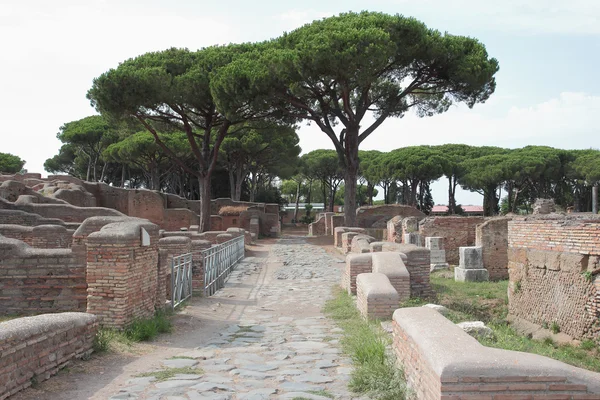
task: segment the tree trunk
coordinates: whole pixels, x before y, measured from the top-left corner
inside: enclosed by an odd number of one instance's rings
[[[337,185],[333,185],[332,183],[330,191],[329,207],[329,211],[331,212],[334,212],[335,195],[337,190]]]
[[[210,230],[210,226],[211,206],[210,202],[211,198],[211,183],[210,174],[205,173],[198,177],[198,181],[200,188],[200,211],[199,232],[205,232]]]
[[[322,184],[323,198],[323,212],[326,212],[327,210],[327,185],[326,185],[324,180],[320,183]]]
[[[228,172],[229,177],[230,189],[230,198],[235,201],[236,184],[235,180],[234,171],[230,168]]]
[[[374,185],[370,184],[372,183],[367,182],[367,189],[368,205],[371,206],[373,205],[373,199]]]
[[[297,182],[297,187],[296,196],[294,217],[293,218],[294,222],[298,222],[297,221],[299,206],[299,200],[301,183],[299,182]]]
[[[92,162],[91,161],[91,157],[88,157],[88,164],[86,177],[86,181],[90,182],[91,166]]]
[[[253,172],[252,175],[251,182],[252,182],[251,186],[250,195],[250,202],[254,202],[255,201],[255,197],[257,190],[257,173]]]
[[[235,173],[236,178],[235,183],[235,195],[234,200],[239,201],[241,200],[242,185],[244,180],[244,174],[242,169],[241,168],[236,170],[236,175]]]
[[[456,205],[456,201],[454,196],[453,187],[453,179],[452,174],[448,179],[449,184],[448,191],[448,214],[450,215],[454,215],[455,213]],[[455,189],[455,183],[454,185],[454,191]]]
[[[152,167],[150,171],[151,183],[150,181],[151,186],[150,190],[159,190],[160,188],[160,178],[158,170],[158,168],[154,167]]]
[[[125,168],[126,168],[125,164],[122,164],[121,182],[121,188],[124,188],[125,186],[126,171]]]

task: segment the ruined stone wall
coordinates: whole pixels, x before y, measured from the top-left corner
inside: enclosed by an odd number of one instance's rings
[[[483,267],[488,270],[490,280],[497,280],[508,279],[508,222],[510,218],[501,217],[491,219],[481,224],[476,226],[476,246],[482,247]]]
[[[446,251],[446,259],[449,264],[454,265],[459,265],[459,247],[475,246],[476,236],[476,226],[486,221],[483,217],[443,216],[438,217],[429,217],[419,222],[419,233],[422,238],[427,237],[444,237],[444,248]]]
[[[436,311],[425,307],[396,309],[393,316],[393,349],[404,371],[408,385],[414,393],[416,399],[423,400],[471,400],[480,399],[484,400],[557,399],[573,400],[578,399],[600,399],[600,374],[571,366],[549,358],[533,354],[486,347]]]
[[[425,218],[425,214],[413,207],[404,205],[393,204],[393,205],[366,206],[357,208],[356,223],[358,227],[367,228],[372,228],[370,227],[386,229],[389,220],[396,216],[405,217],[412,216],[421,218]]]
[[[75,249],[35,249],[16,239],[11,239],[0,236],[0,313],[4,315],[17,314],[27,314],[64,311],[86,311],[86,279],[85,254]]]
[[[575,338],[600,338],[600,220],[557,215],[530,217],[518,217],[508,222],[509,298],[509,314],[541,326],[557,325],[561,331]]]
[[[74,230],[67,230],[64,226],[56,225],[41,225],[32,227],[17,225],[0,225],[0,234],[7,238],[17,239],[35,248],[44,248],[48,249],[57,248],[70,248]]]
[[[33,226],[51,224],[64,226],[65,224],[63,221],[55,218],[45,218],[37,214],[25,212],[26,211],[7,209],[0,209],[0,224],[10,224],[26,226]]]
[[[319,214],[317,220],[309,225],[308,228],[308,232],[309,236],[321,236],[325,235],[326,231],[326,217],[324,213],[320,213],[322,214]]]
[[[56,374],[59,370],[66,366],[71,360],[88,356],[93,350],[94,338],[98,329],[97,319],[94,315],[82,313],[63,313],[59,314],[48,314],[15,319],[0,323],[0,399],[4,399],[32,385],[33,382],[41,382]]]

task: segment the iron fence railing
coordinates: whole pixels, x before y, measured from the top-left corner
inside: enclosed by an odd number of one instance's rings
[[[173,257],[171,265],[171,307],[173,309],[184,301],[192,296],[192,270],[193,266],[192,259],[192,253],[188,253]]]
[[[202,251],[202,255],[204,270],[204,292],[205,296],[211,296],[219,289],[223,287],[226,279],[234,268],[235,264],[244,257],[245,248],[244,247],[244,237],[243,235],[222,243],[211,247]]]

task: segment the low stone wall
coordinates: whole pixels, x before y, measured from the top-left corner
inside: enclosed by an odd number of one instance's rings
[[[379,319],[386,320],[391,319],[394,310],[398,307],[399,301],[399,297],[397,292],[390,282],[387,276],[381,273],[363,273],[358,275],[356,280],[357,284],[357,307],[363,317],[369,319]]]
[[[509,313],[541,326],[556,324],[563,333],[575,338],[589,338],[600,339],[600,219],[580,219],[575,216],[555,215],[533,217],[518,217],[508,222],[509,298]]]
[[[357,287],[356,286],[356,278],[359,274],[372,272],[372,259],[371,254],[349,254],[346,258],[345,270],[342,276],[341,287],[349,293],[347,294],[356,294]]]
[[[35,248],[69,248],[72,242],[73,230],[69,230],[65,227],[60,225],[40,225],[32,227],[17,225],[0,225],[0,235],[22,241]]]
[[[308,235],[311,236],[322,236],[326,234],[326,218],[324,214],[319,214],[318,219],[314,222],[308,225]]]
[[[348,232],[352,232],[364,234],[366,232],[365,229],[361,228],[341,227],[336,227],[334,230],[334,246],[338,248],[342,248],[343,246],[342,241],[343,243],[342,236],[343,234]]]
[[[429,297],[433,295],[433,291],[430,282],[430,252],[428,249],[414,245],[406,244],[389,244],[393,245],[389,249],[384,245],[382,249],[384,251],[396,251],[405,255],[404,263],[410,275],[410,279],[411,297]]]
[[[34,226],[50,224],[55,225],[59,225],[63,226],[65,225],[64,221],[54,218],[44,218],[37,214],[26,212],[21,210],[11,209],[0,209],[0,224],[8,224],[26,226]]]
[[[497,280],[508,279],[508,223],[512,218],[500,217],[491,219],[481,224],[476,226],[476,240],[475,245],[482,248],[483,265],[488,271],[490,280]]]
[[[454,217],[450,216],[441,216],[439,217],[429,217],[424,219],[419,222],[419,234],[423,237],[444,237],[444,248],[446,251],[446,261],[453,266],[459,264],[459,247],[475,246],[476,234],[476,226],[486,221],[483,217],[470,217],[458,216]]]
[[[93,350],[94,338],[98,328],[97,318],[93,315],[84,313],[63,313],[59,314],[47,314],[30,317],[20,318],[0,323],[0,399],[4,399],[32,385],[33,382],[40,382],[47,379],[69,364],[71,360],[89,355]]]
[[[358,234],[352,238],[351,245],[351,253],[370,253],[371,251],[370,243],[374,242],[376,239],[368,235]]]
[[[388,278],[390,283],[397,293],[399,301],[404,301],[409,299],[411,294],[410,281],[410,275],[404,263],[401,253],[384,252],[372,253],[372,269],[373,273],[380,273],[384,275]]]
[[[403,367],[408,384],[419,400],[455,399],[459,400],[486,399],[600,399],[600,374],[578,368],[538,355],[485,347],[435,310],[423,307],[397,309],[393,316],[393,348],[399,362]]]
[[[28,314],[46,312],[73,311],[86,311],[86,276],[85,251],[66,249],[39,249],[33,248],[21,241],[0,236],[0,314],[6,315],[15,314]]]

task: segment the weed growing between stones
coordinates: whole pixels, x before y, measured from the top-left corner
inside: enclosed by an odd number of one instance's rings
[[[192,367],[182,367],[180,368],[169,368],[162,370],[149,372],[137,375],[136,377],[155,377],[157,381],[164,381],[172,378],[178,375],[186,374],[196,375],[200,375],[204,373],[203,369]]]
[[[109,328],[100,328],[94,339],[93,348],[95,352],[99,353],[106,352],[120,345],[129,346],[136,342],[147,341],[151,340],[161,333],[167,333],[171,331],[172,325],[167,314],[163,312],[157,312],[154,317],[147,319],[142,319],[134,320],[128,327],[121,331]]]
[[[403,371],[394,364],[394,357],[387,350],[391,340],[376,323],[367,321],[363,319],[356,308],[352,299],[348,294],[337,287],[334,292],[334,297],[325,304],[324,311],[330,318],[334,319],[344,332],[341,342],[344,350],[352,359],[354,364],[354,370],[349,385],[350,389],[357,393],[367,394],[371,398],[381,400],[404,399],[409,398]]]
[[[448,308],[449,312],[446,317],[455,323],[478,320],[482,321],[494,331],[494,338],[480,337],[476,338],[485,346],[537,354],[558,360],[579,367],[594,371],[600,372],[600,345],[590,340],[584,340],[580,346],[568,345],[558,345],[550,338],[535,340],[519,333],[509,325],[506,319],[508,311],[508,302],[507,293],[508,281],[490,282],[455,282],[452,275],[443,271],[431,273],[432,286],[438,296],[437,303]],[[400,307],[411,307],[424,305],[427,301],[417,298],[413,298],[400,304]],[[556,322],[549,324],[545,321],[541,326],[558,334],[560,328]]]

